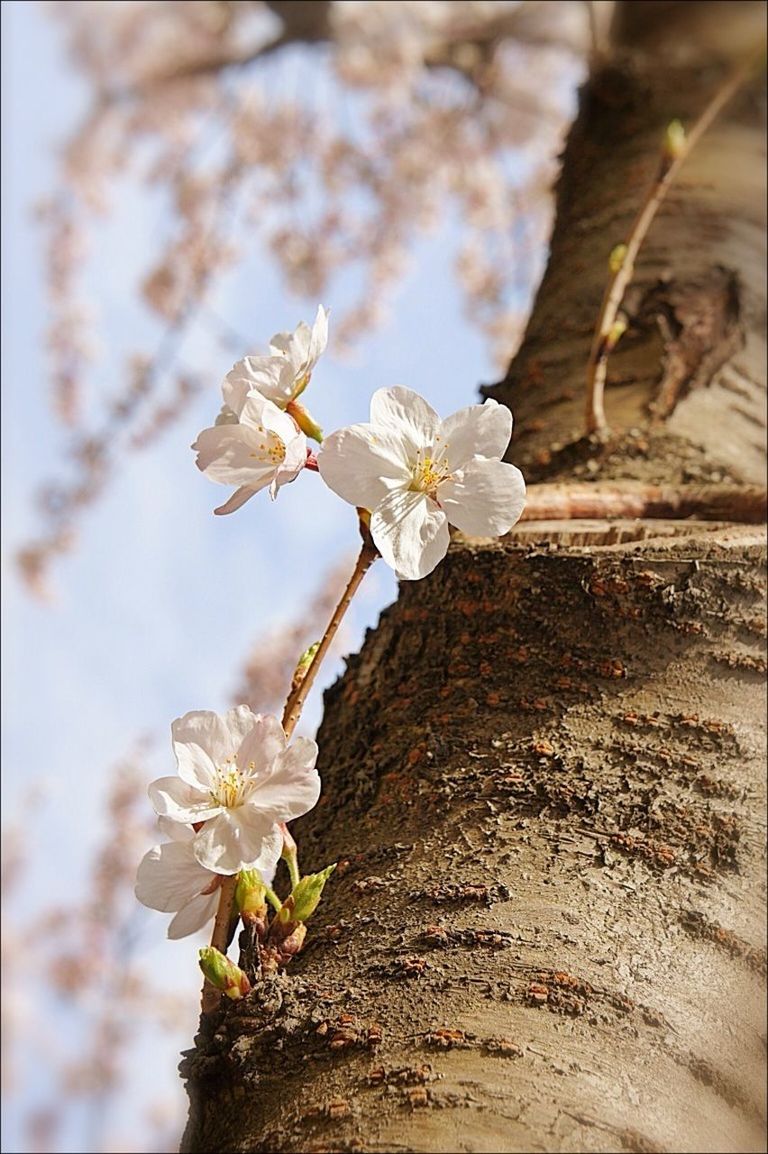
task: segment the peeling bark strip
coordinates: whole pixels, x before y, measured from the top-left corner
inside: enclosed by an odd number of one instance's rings
[[[765,544],[760,530],[724,531],[600,548],[571,546],[565,523],[557,552],[507,543],[455,548],[431,578],[402,585],[401,595],[327,699],[328,715],[319,736],[325,803],[296,830],[308,861],[341,860],[310,944],[295,968],[220,1013],[183,1064],[193,1106],[184,1151],[393,1151],[659,1150],[756,1151],[762,1148],[763,833],[764,679],[720,660],[735,653],[764,661]]]
[[[702,520],[730,521],[751,524],[766,523],[766,490],[756,486],[661,486],[626,482],[613,485],[553,485],[540,484],[528,488],[526,506],[519,521],[524,522],[578,518],[681,518],[696,517]]]

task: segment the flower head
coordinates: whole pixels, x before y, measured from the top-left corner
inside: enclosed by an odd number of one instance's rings
[[[246,396],[253,390],[283,410],[302,393],[308,384],[317,361],[327,346],[328,334],[328,311],[320,305],[312,328],[302,321],[293,332],[278,333],[271,338],[269,355],[245,357],[235,365],[226,378],[223,387],[224,403],[234,412],[239,413]]]
[[[370,532],[380,553],[402,579],[418,579],[429,574],[446,554],[449,542],[449,523],[467,534],[496,537],[507,532],[519,518],[525,503],[525,484],[518,468],[501,460],[511,437],[512,417],[508,409],[491,400],[462,409],[443,421],[425,400],[412,390],[399,387],[378,390],[372,397],[370,423],[352,425],[325,438],[317,459],[320,473],[329,487],[349,503],[371,510]]]
[[[211,479],[219,483],[237,485],[237,490],[226,503],[215,510],[218,515],[233,512],[258,491],[268,486],[273,500],[280,486],[294,480],[306,462],[307,452],[306,438],[292,418],[263,396],[252,393],[243,396],[237,408],[223,411],[215,426],[202,430],[192,448],[197,450],[197,466]]]
[[[278,823],[287,822],[307,812],[317,803],[321,785],[315,766],[318,746],[310,739],[298,738],[289,746],[279,719],[270,715],[255,715],[243,704],[221,716],[209,711],[193,711],[172,723],[172,737],[178,765],[178,777],[160,778],[149,786],[149,796],[157,813],[176,822],[199,826],[192,841],[192,851],[197,863],[214,873],[232,875],[245,868],[274,869],[282,851],[283,839]]]

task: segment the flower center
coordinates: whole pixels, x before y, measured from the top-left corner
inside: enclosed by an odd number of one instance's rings
[[[252,458],[277,465],[281,464],[284,460],[286,455],[286,447],[282,440],[276,437],[269,437],[269,439],[259,443],[258,447],[258,451],[250,454]]]
[[[434,499],[439,485],[451,476],[447,463],[444,458],[435,458],[430,455],[422,456],[420,451],[416,461],[412,467],[412,478],[410,490],[425,492]]]
[[[236,808],[243,804],[249,791],[249,778],[234,764],[235,758],[228,759],[224,766],[217,766],[214,785],[210,792],[211,798],[219,805],[227,809]]]

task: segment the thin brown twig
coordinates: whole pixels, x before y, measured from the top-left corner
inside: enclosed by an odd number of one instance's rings
[[[362,580],[378,554],[370,539],[364,541],[353,572],[342,596],[334,611],[316,652],[304,675],[290,694],[285,705],[282,722],[286,738],[290,738],[300,717],[304,703],[321,664],[328,651],[341,622]]]
[[[595,330],[587,367],[586,433],[604,438],[609,430],[604,407],[604,394],[608,357],[624,330],[619,317],[619,309],[634,272],[636,259],[650,227],[681,167],[703,135],[750,74],[756,62],[762,54],[762,48],[734,71],[717,91],[696,122],[672,155],[665,148],[658,172],[630,229],[621,261],[606,287]]]

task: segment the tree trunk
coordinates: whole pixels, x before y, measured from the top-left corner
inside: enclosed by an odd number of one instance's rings
[[[763,1149],[763,779],[765,536],[762,529],[718,522],[618,520],[525,523],[503,542],[458,541],[431,578],[408,584],[329,695],[320,742],[324,800],[297,828],[306,868],[341,860],[303,952],[291,969],[206,1021],[182,1067],[192,1101],[184,1151],[757,1151]],[[607,273],[607,253],[619,242],[656,167],[664,126],[675,115],[689,123],[701,111],[764,13],[758,4],[643,3],[622,4],[615,32],[620,50],[589,84],[564,157],[551,259],[520,355],[493,394],[511,404],[519,426],[512,456],[532,479],[635,480],[673,485],[755,482],[764,478],[764,368],[760,345],[765,304],[761,260],[758,96],[745,90],[697,148],[652,230],[630,292],[631,329],[611,360],[606,408],[615,435],[606,446],[582,439],[584,368]]]

